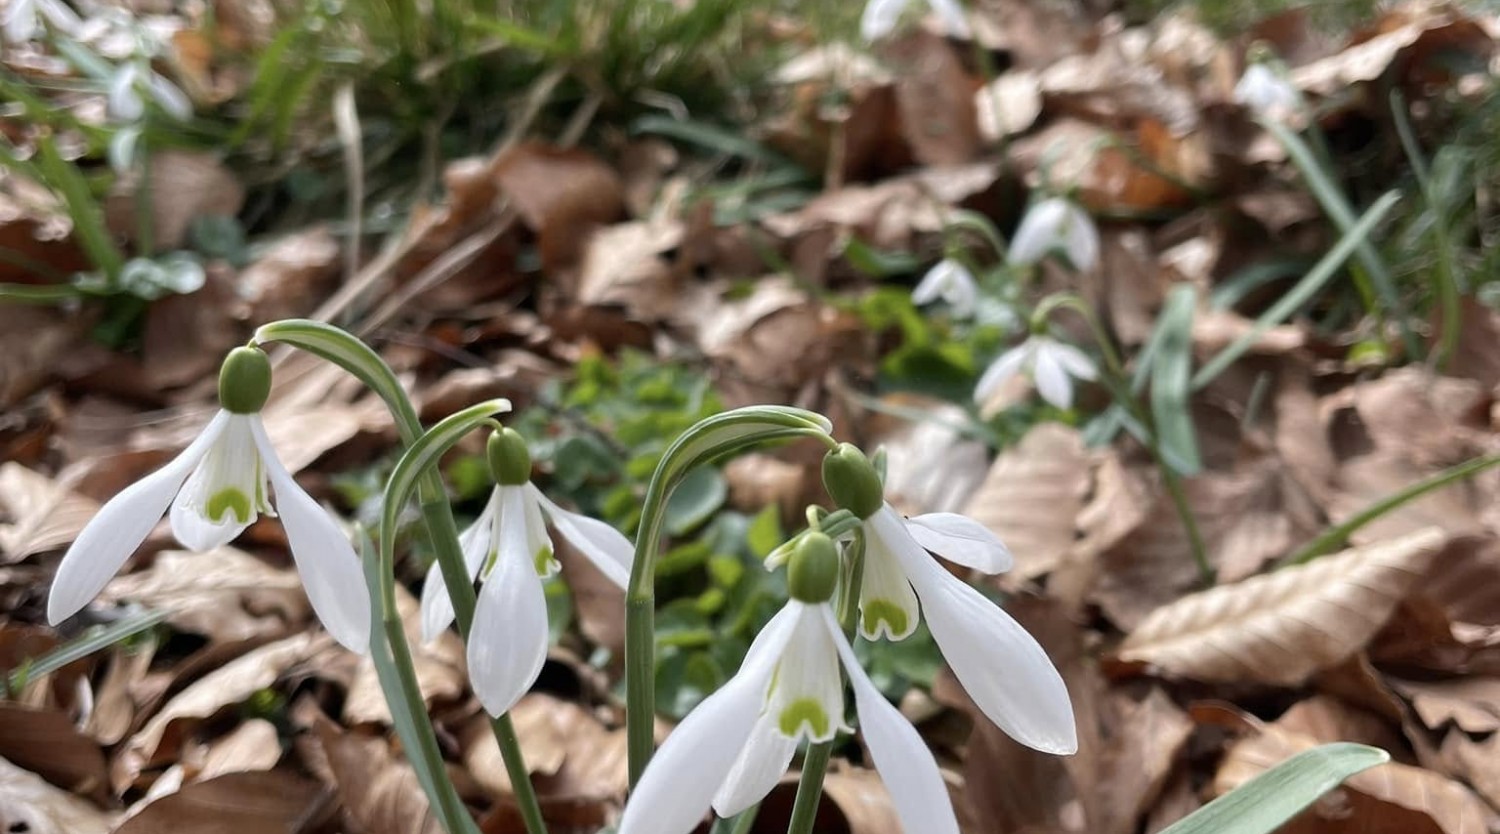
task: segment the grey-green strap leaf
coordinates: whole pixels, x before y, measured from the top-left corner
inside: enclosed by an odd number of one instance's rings
[[[1156,343],[1151,380],[1150,400],[1158,443],[1165,458],[1173,461],[1180,474],[1190,476],[1201,471],[1201,459],[1189,403],[1192,365],[1192,327],[1197,288],[1190,284],[1180,284],[1169,294],[1152,341]]]
[[[0,689],[0,695],[5,692],[18,693],[31,681],[60,669],[68,664],[130,638],[155,626],[166,618],[168,612],[160,610],[148,610],[135,613],[109,625],[91,630],[78,638],[18,667],[7,674]]]
[[[1270,834],[1324,794],[1355,774],[1389,761],[1389,755],[1382,749],[1351,743],[1334,743],[1303,751],[1208,804],[1192,814],[1163,830],[1158,834]]]

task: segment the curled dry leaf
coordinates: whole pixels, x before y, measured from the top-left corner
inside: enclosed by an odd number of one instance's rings
[[[167,622],[177,629],[206,636],[210,641],[227,643],[258,637],[281,636],[309,619],[310,608],[296,572],[290,568],[278,569],[243,551],[228,546],[204,553],[172,550],[159,553],[149,568],[115,578],[100,596],[104,601],[128,601],[167,612]]]
[[[1026,579],[1049,572],[1063,560],[1073,546],[1075,530],[1090,481],[1088,463],[1081,437],[1076,430],[1058,423],[1041,423],[1027,433],[1019,444],[998,457],[962,512],[985,525],[1006,543],[1016,558],[1015,576]]]
[[[1463,732],[1479,734],[1500,731],[1500,677],[1475,677],[1440,681],[1408,681],[1389,678],[1390,685],[1408,699],[1424,726],[1432,730],[1439,730],[1451,723]]]
[[[161,834],[165,832],[213,832],[217,834],[308,834],[319,829],[333,808],[326,791],[315,782],[285,771],[231,773],[203,782],[186,785],[180,790],[153,801],[115,830],[113,834]]]
[[[1433,771],[1398,763],[1387,763],[1350,778],[1340,790],[1329,796],[1281,830],[1298,834],[1322,834],[1326,832],[1378,832],[1382,834],[1406,834],[1410,832],[1436,832],[1440,834],[1484,834],[1497,818],[1470,789]],[[1295,754],[1318,745],[1321,740],[1272,725],[1261,725],[1258,732],[1231,745],[1214,779],[1212,788],[1216,794],[1224,794]],[[1244,718],[1245,723],[1256,726],[1252,719]]]
[[[392,751],[385,738],[342,731],[330,721],[319,716],[315,734],[325,754],[329,771],[333,777],[346,819],[352,820],[362,834],[443,834],[443,829],[431,812],[431,807],[411,765]]]
[[[0,562],[7,563],[18,561],[30,555],[70,543],[99,509],[99,503],[73,492],[66,480],[56,481],[12,461],[0,465],[0,516],[7,519],[0,527]]]
[[[582,243],[600,225],[618,219],[624,212],[624,188],[615,170],[588,151],[554,147],[534,141],[513,146],[497,158],[491,170],[501,192],[516,207],[525,223],[537,236],[544,266],[554,268],[574,263],[583,250]]]
[[[1245,682],[1297,687],[1317,672],[1337,664],[1365,646],[1421,578],[1444,539],[1442,531],[1430,528],[1388,542],[1356,548],[1299,566],[1188,596],[1154,612],[1129,635],[1118,651],[1120,661],[1146,664],[1168,675],[1210,682]]]
[[[595,716],[575,704],[537,693],[525,696],[511,714],[527,766],[543,804],[570,804],[575,814],[591,802],[602,815],[602,805],[623,798],[627,788],[624,729],[609,729]],[[479,784],[496,795],[511,794],[511,785],[486,716],[479,716],[465,729],[464,762]]]
[[[0,758],[0,831],[34,834],[107,834],[114,824],[114,815],[103,812],[90,803],[52,785],[35,774],[20,768]]]

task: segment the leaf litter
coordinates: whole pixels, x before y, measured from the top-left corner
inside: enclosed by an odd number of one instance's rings
[[[982,719],[945,670],[928,673],[932,697],[903,698],[937,752],[968,832],[1151,832],[1312,744],[1349,739],[1389,748],[1394,761],[1353,779],[1284,828],[1301,833],[1500,831],[1500,474],[1495,470],[1431,493],[1353,530],[1334,552],[1298,566],[1276,566],[1323,529],[1444,468],[1496,451],[1497,313],[1465,298],[1458,348],[1446,366],[1359,364],[1349,347],[1398,341],[1367,321],[1303,316],[1255,330],[1271,295],[1236,278],[1267,249],[1309,262],[1337,239],[1286,153],[1231,101],[1248,50],[1175,12],[1142,27],[1015,3],[977,12],[974,44],[918,29],[866,54],[842,45],[809,50],[775,74],[776,96],[739,144],[715,152],[608,129],[581,146],[574,131],[507,144],[436,171],[444,196],[413,206],[382,251],[350,250],[337,224],[307,223],[212,266],[202,289],[151,303],[135,353],[89,343],[90,314],[8,309],[1,333],[0,668],[13,673],[88,626],[108,624],[136,606],[167,612],[160,628],[31,680],[0,706],[0,828],[38,832],[436,832],[370,668],[317,632],[279,536],[254,527],[237,548],[185,555],[158,535],[83,617],[57,634],[38,627],[50,568],[98,504],[180,447],[213,402],[205,378],[219,353],[271,317],[330,317],[370,336],[430,417],[496,394],[540,410],[558,443],[551,474],[588,496],[621,450],[577,427],[562,383],[632,349],[705,376],[726,406],[773,400],[826,411],[848,438],[890,450],[889,486],[904,512],[966,511],[1010,543],[1018,567],[990,588],[1049,651],[1070,686],[1083,744],[1065,761],[1024,750]],[[1173,285],[1198,287],[1191,348],[1200,363],[1251,333],[1245,357],[1191,400],[1207,467],[1185,485],[1217,578],[1205,585],[1156,465],[1128,433],[1105,445],[1068,421],[1007,419],[1028,407],[1019,388],[973,415],[953,373],[973,375],[978,356],[943,354],[940,330],[890,310],[918,265],[942,257],[953,217],[975,211],[1012,230],[1034,189],[1066,183],[1104,224],[1104,265],[1088,276],[1042,267],[1042,287],[1075,290],[1096,306],[1130,353],[1146,344]],[[617,818],[625,792],[619,595],[565,551],[562,586],[571,601],[539,686],[513,713],[534,783],[554,832],[594,832]],[[1337,141],[1389,120],[1385,91],[1464,98],[1493,52],[1497,21],[1445,5],[1390,8],[1340,42],[1288,12],[1253,28],[1286,62],[1293,87],[1321,105],[1318,127]],[[281,357],[267,429],[316,496],[361,518],[396,437],[378,402],[345,379],[296,357]],[[509,779],[467,681],[456,635],[420,645],[412,595],[426,557],[412,544],[398,593],[424,696],[457,786],[487,832],[519,831]],[[174,193],[143,228],[132,223],[129,182],[110,204],[122,240],[151,228],[149,247],[183,244],[197,215],[255,210],[252,185],[211,153],[162,153],[144,188]],[[728,503],[758,524],[793,530],[801,505],[817,498],[817,455],[795,447],[741,457],[721,471]],[[0,179],[0,242],[62,274],[85,265],[65,207],[20,173]],[[890,801],[858,748],[830,774],[819,830],[891,833]],[[178,29],[176,58],[197,101],[231,101],[243,83],[215,63],[202,31]],[[791,780],[774,791],[754,831],[784,829]],[[272,37],[227,13],[217,34],[240,46]],[[674,674],[685,691],[730,670],[717,659]],[[3,260],[4,281],[46,281]]]

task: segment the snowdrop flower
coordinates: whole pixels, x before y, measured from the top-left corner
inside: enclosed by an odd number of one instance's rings
[[[902,14],[909,4],[909,0],[868,0],[861,18],[861,35],[866,42],[873,42],[888,36],[895,28]],[[949,35],[956,37],[969,37],[971,32],[962,7],[957,0],[928,0],[929,6],[941,18],[944,28]]]
[[[1252,63],[1247,68],[1233,90],[1234,101],[1248,108],[1256,114],[1265,118],[1283,120],[1294,114],[1301,107],[1302,101],[1300,93],[1287,79],[1265,63]]]
[[[107,100],[107,113],[118,122],[131,123],[139,121],[145,113],[145,101],[142,97],[143,93],[156,102],[161,109],[176,119],[185,121],[191,118],[193,111],[191,101],[181,89],[140,60],[122,65],[110,81]]]
[[[944,258],[927,272],[910,297],[915,305],[924,305],[940,299],[949,305],[954,316],[967,317],[973,314],[977,303],[978,293],[977,283],[971,271],[956,259]]]
[[[7,7],[0,14],[0,29],[6,42],[16,44],[32,40],[41,29],[43,21],[59,31],[70,34],[76,33],[83,22],[72,9],[60,0],[9,0]]]
[[[272,515],[271,490],[295,561],[313,609],[333,637],[354,652],[367,653],[371,620],[370,605],[359,560],[339,525],[296,482],[274,454],[259,414],[270,391],[271,367],[264,353],[254,347],[231,350],[220,371],[219,396],[222,408],[193,443],[168,464],[112,498],[86,526],[63,557],[48,598],[48,619],[54,625],[77,612],[93,599],[167,512],[174,535],[183,546],[199,552],[226,545],[262,514]]]
[[[801,739],[816,742],[831,740],[843,728],[844,688],[840,665],[854,691],[857,717],[876,768],[891,795],[903,830],[909,834],[958,834],[958,827],[947,791],[933,756],[910,723],[884,698],[862,670],[828,603],[838,579],[839,560],[832,541],[820,533],[809,533],[797,544],[789,564],[788,583],[791,599],[757,636],[737,674],[684,719],[652,759],[626,806],[618,834],[686,834],[694,829],[711,806],[721,817],[733,816],[763,798],[787,769]]]
[[[1059,674],[1040,645],[1002,609],[928,555],[929,550],[954,563],[989,574],[1004,572],[1014,564],[1010,552],[986,527],[971,519],[954,513],[931,513],[904,519],[883,498],[881,481],[872,464],[857,448],[845,443],[824,458],[824,484],[837,504],[861,518],[865,547],[862,581],[859,593],[860,633],[868,639],[904,639],[916,629],[919,616],[924,618],[938,647],[960,683],[985,715],[1018,742],[1047,753],[1070,754],[1077,749],[1076,730],[1067,690]]]
[[[1092,381],[1098,376],[1092,361],[1078,348],[1041,334],[1033,334],[1024,342],[1001,355],[986,369],[975,388],[974,398],[977,403],[985,403],[1003,385],[1016,374],[1024,372],[1031,375],[1042,398],[1060,409],[1071,408],[1073,396],[1073,379]]]
[[[1061,250],[1075,269],[1086,272],[1094,268],[1099,260],[1100,243],[1097,229],[1088,213],[1076,204],[1062,197],[1053,197],[1041,201],[1032,206],[1022,220],[1013,238],[1008,254],[1008,261],[1014,265],[1028,265],[1037,263],[1054,250]]]
[[[489,465],[497,483],[481,516],[460,535],[460,543],[469,575],[484,578],[466,651],[473,690],[492,715],[506,713],[534,683],[544,663],[549,640],[545,597],[541,578],[555,574],[559,568],[547,530],[547,522],[622,589],[627,584],[634,547],[625,536],[604,522],[562,509],[530,483],[531,461],[524,439],[511,428],[495,431],[488,443]],[[434,564],[423,588],[421,607],[424,639],[433,640],[453,621],[454,614],[441,571]]]

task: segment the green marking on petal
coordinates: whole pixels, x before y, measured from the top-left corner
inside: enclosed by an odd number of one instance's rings
[[[820,702],[814,698],[800,698],[793,701],[782,710],[778,718],[778,727],[783,734],[789,737],[796,737],[801,726],[805,723],[809,727],[811,736],[815,738],[827,736],[830,726],[830,718]]]
[[[861,608],[863,633],[868,636],[875,636],[879,634],[882,622],[886,625],[888,635],[900,635],[906,633],[909,621],[907,612],[895,602],[885,599],[865,600]]]
[[[538,575],[544,577],[550,576],[554,571],[555,563],[553,559],[553,551],[551,547],[541,547],[535,555],[534,560],[534,567]]]
[[[250,497],[238,489],[230,487],[211,495],[205,507],[206,516],[211,520],[217,523],[222,522],[226,513],[232,511],[237,522],[243,524],[248,524],[252,517],[252,503]]]

